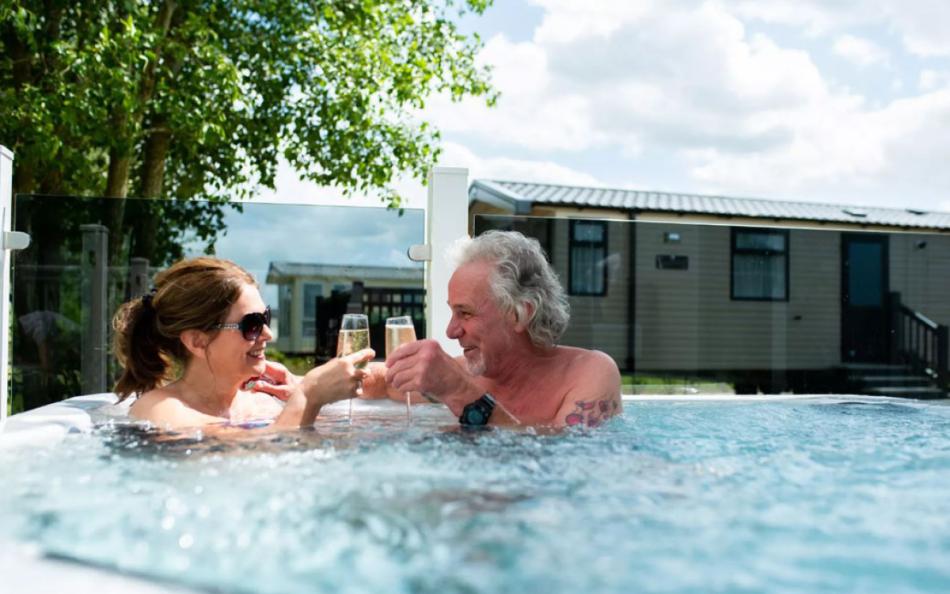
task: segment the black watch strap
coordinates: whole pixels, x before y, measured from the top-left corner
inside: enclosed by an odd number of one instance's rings
[[[487,392],[478,399],[464,407],[459,419],[460,424],[464,426],[483,426],[487,424],[495,407],[495,398]]]

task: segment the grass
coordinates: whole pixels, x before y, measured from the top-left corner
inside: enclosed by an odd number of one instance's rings
[[[733,393],[735,388],[732,384],[717,382],[709,379],[690,376],[634,374],[622,374],[621,378],[622,384],[622,392],[626,394],[678,394],[689,393],[693,394],[704,393]]]
[[[272,349],[267,349],[266,354],[267,360],[274,361],[282,364],[288,368],[291,372],[297,375],[304,375],[315,366],[315,359],[311,356],[300,356],[288,355],[280,351]]]

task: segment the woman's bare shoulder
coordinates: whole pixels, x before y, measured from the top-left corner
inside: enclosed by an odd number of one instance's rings
[[[204,414],[189,407],[178,398],[171,391],[164,388],[157,388],[139,396],[130,408],[129,413],[133,418],[149,422],[161,428],[175,428],[192,427],[221,422],[225,419]]]

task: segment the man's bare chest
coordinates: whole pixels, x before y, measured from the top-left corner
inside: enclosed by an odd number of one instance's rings
[[[516,389],[504,385],[492,384],[488,389],[496,398],[499,403],[506,408],[507,412],[525,424],[542,424],[554,421],[572,387],[566,383],[562,374],[553,373],[545,377],[536,377]]]

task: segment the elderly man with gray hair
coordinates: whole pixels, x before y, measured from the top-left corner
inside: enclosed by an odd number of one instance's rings
[[[448,290],[452,316],[446,331],[448,337],[458,340],[464,355],[454,360],[433,340],[423,340],[401,346],[387,360],[386,383],[394,393],[419,392],[448,406],[464,425],[595,426],[622,410],[619,372],[614,360],[602,352],[557,345],[569,322],[569,309],[564,291],[537,241],[516,232],[491,231],[458,244],[456,269],[450,280]]]

